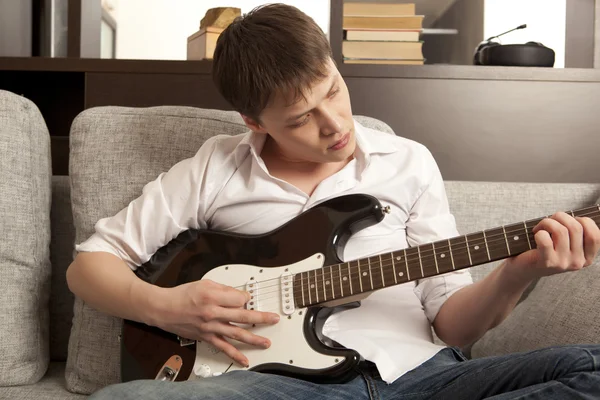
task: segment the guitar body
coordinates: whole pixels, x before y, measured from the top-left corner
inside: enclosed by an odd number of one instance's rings
[[[262,235],[240,235],[202,230],[185,231],[154,254],[152,258],[135,273],[149,283],[164,287],[172,287],[189,282],[206,279],[251,292],[258,300],[248,302],[248,308],[279,313],[281,321],[273,326],[243,326],[255,333],[269,338],[272,344],[269,349],[261,349],[238,342],[234,343],[250,360],[249,370],[289,376],[320,383],[346,382],[356,376],[355,367],[361,359],[355,351],[323,342],[319,324],[322,314],[331,312],[331,308],[319,306],[300,308],[295,306],[293,296],[286,292],[287,282],[292,286],[294,274],[341,262],[339,255],[351,234],[382,221],[383,213],[380,203],[372,196],[357,194],[338,197],[319,204],[273,231]],[[124,382],[139,379],[156,379],[169,361],[178,360],[178,367],[169,367],[177,372],[168,379],[179,381],[219,375],[236,370],[245,369],[208,343],[191,341],[187,344],[171,333],[140,323],[124,320],[121,342],[121,375]]]

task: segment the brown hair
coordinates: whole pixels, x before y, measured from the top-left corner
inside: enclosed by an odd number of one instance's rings
[[[213,80],[220,93],[232,106],[235,110],[259,122],[259,116],[278,92],[286,96],[293,95],[293,101],[298,100],[313,84],[327,77],[327,65],[331,55],[331,49],[327,38],[314,20],[295,7],[282,4],[271,4],[255,8],[249,13],[235,19],[219,36],[213,58]]]

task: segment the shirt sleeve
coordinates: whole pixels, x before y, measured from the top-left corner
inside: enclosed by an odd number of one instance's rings
[[[92,252],[99,251],[111,253],[125,261],[132,270],[150,259],[153,254],[183,231],[189,229],[206,229],[205,216],[212,179],[208,182],[205,177],[211,175],[208,170],[215,167],[209,167],[211,156],[215,149],[216,136],[206,141],[194,157],[180,161],[166,172],[161,173],[157,178],[144,186],[142,194],[114,216],[101,219],[95,224],[95,231],[92,236],[74,247],[79,252]]]
[[[423,168],[425,178],[423,187],[412,207],[406,226],[408,243],[411,247],[457,236],[459,235],[454,216],[450,213],[448,201],[442,176],[432,154],[423,145]],[[460,289],[473,283],[471,275],[467,269],[457,271],[419,280],[414,291],[424,307],[425,314],[432,324],[443,304],[449,297]]]

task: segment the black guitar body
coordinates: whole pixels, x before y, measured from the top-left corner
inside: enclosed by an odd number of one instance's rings
[[[163,287],[171,287],[202,279],[206,273],[220,266],[234,264],[245,264],[268,268],[292,264],[318,253],[325,255],[324,266],[341,262],[339,255],[351,234],[382,221],[384,213],[378,200],[369,195],[355,194],[331,199],[315,206],[273,231],[260,235],[241,235],[203,230],[188,230],[157,251],[150,260],[136,271],[137,276],[150,283]],[[123,382],[140,379],[154,379],[167,360],[175,354],[182,358],[183,364],[175,381],[187,380],[192,372],[196,356],[196,344],[182,345],[176,336],[160,329],[136,322],[124,320],[121,342],[121,374]],[[346,359],[342,364],[323,370],[310,370],[283,364],[262,364],[250,370],[289,376],[320,383],[336,383],[348,381],[356,376],[355,367],[360,360],[359,354],[352,350],[324,344],[318,335],[317,316],[321,311],[328,312],[328,308],[314,306],[308,308],[304,321],[304,334],[311,347],[319,353],[335,355]]]

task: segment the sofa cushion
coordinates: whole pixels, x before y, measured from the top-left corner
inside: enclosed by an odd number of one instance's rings
[[[71,133],[71,144],[70,173],[72,188],[72,204],[77,243],[84,241],[93,233],[94,225],[100,218],[112,216],[141,194],[143,186],[182,159],[193,156],[207,138],[216,134],[238,134],[248,131],[239,114],[234,112],[181,107],[163,106],[147,108],[104,107],[87,110],[78,116],[73,123]],[[68,389],[80,393],[91,393],[102,387],[120,381],[120,369],[119,338],[122,320],[99,313],[80,300],[75,299],[73,326],[70,339],[66,378]],[[359,122],[391,133],[389,126],[367,117],[356,117]]]
[[[73,259],[74,243],[74,232],[70,196],[70,181],[68,176],[52,176],[51,237],[50,253],[52,266],[51,291],[49,304],[50,316],[49,336],[50,350],[50,359],[56,361],[66,361],[69,336],[73,314],[73,308],[74,296],[68,288],[66,280],[66,271]]]
[[[507,319],[472,346],[471,356],[475,358],[531,350],[554,345],[584,343],[600,343],[600,311],[597,306],[600,296],[600,265],[597,259],[595,264],[582,271],[557,275],[540,279],[529,287],[519,303]],[[600,193],[600,184],[519,183],[445,182],[451,209],[456,218],[459,231],[464,234],[553,214],[557,211],[566,211],[588,207],[595,201]],[[500,262],[470,268],[475,281],[481,279]]]
[[[72,393],[68,391],[65,386],[65,362],[50,362],[47,374],[38,382],[32,385],[28,385],[11,387],[0,387],[0,399],[31,400],[81,400],[87,398],[87,396]]]
[[[0,271],[0,283],[0,386],[27,384],[36,382],[44,375],[49,361],[48,352],[48,300],[50,288],[50,262],[49,255],[50,233],[50,185],[51,171],[49,134],[41,113],[31,101],[10,92],[0,91]]]

